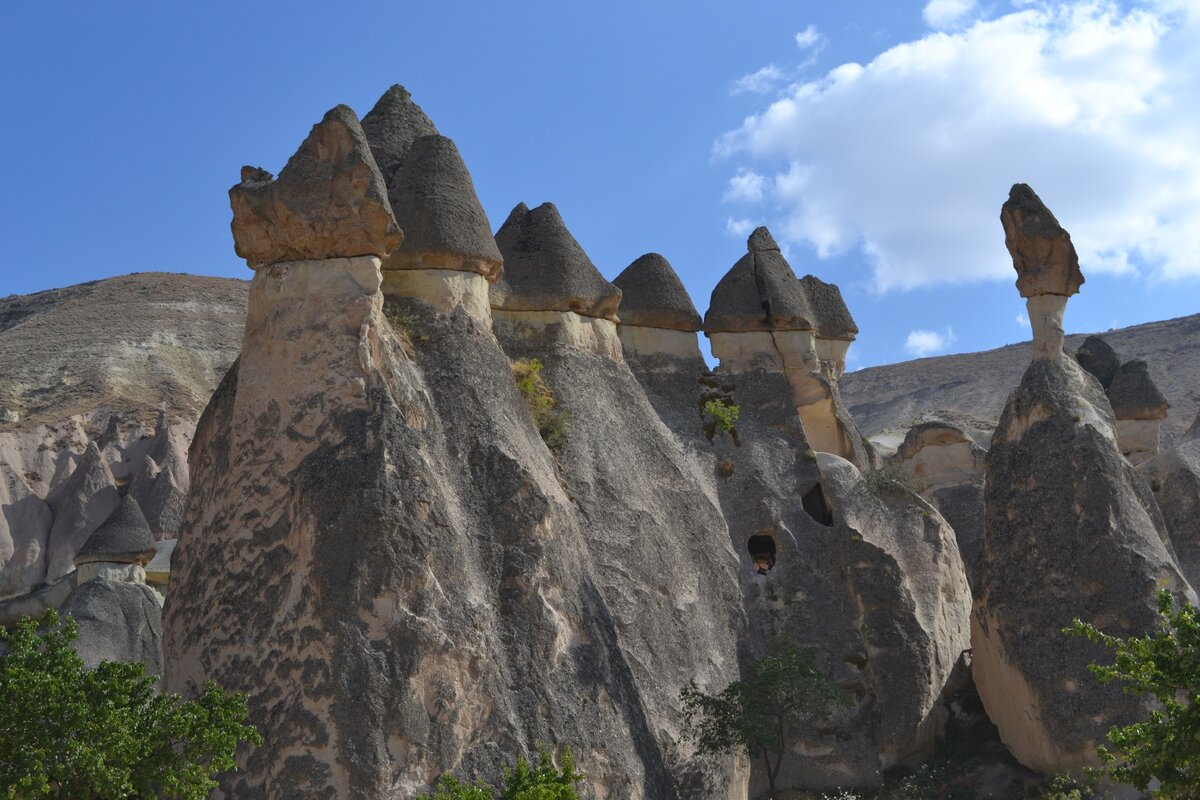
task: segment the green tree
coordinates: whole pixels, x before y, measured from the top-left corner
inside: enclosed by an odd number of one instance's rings
[[[687,731],[700,753],[721,754],[744,750],[753,759],[762,760],[772,799],[777,797],[776,781],[784,756],[793,740],[816,718],[827,714],[836,706],[849,704],[845,693],[815,666],[812,652],[784,640],[774,640],[769,644],[767,654],[753,665],[744,680],[733,682],[716,696],[701,692],[693,682],[681,692]]]
[[[1101,745],[1098,750],[1103,766],[1100,772],[1113,780],[1145,791],[1154,777],[1161,783],[1152,796],[1166,800],[1195,800],[1200,797],[1200,721],[1200,706],[1196,702],[1200,687],[1200,625],[1197,609],[1186,601],[1177,608],[1171,592],[1162,589],[1157,598],[1160,620],[1158,629],[1146,635],[1121,638],[1105,634],[1092,625],[1076,619],[1064,632],[1099,643],[1115,651],[1115,662],[1110,665],[1092,664],[1089,668],[1102,684],[1122,680],[1126,694],[1150,695],[1157,701],[1147,720],[1110,729],[1106,735],[1113,749]]]
[[[561,766],[557,766],[547,749],[539,749],[537,767],[532,766],[523,756],[518,758],[514,769],[504,771],[504,785],[499,790],[498,800],[578,800],[576,785],[587,776],[576,771],[571,750],[564,747],[560,758]],[[417,800],[494,800],[496,790],[480,782],[468,785],[461,782],[452,775],[444,775],[439,781],[433,794],[420,796]]]
[[[234,754],[239,742],[263,743],[256,729],[243,724],[248,711],[244,695],[225,693],[210,681],[199,698],[187,702],[175,695],[160,694],[141,663],[104,662],[89,672],[71,645],[77,637],[76,623],[69,616],[62,623],[53,609],[39,620],[25,617],[9,631],[0,631],[0,797],[16,800],[36,798],[92,798],[99,800],[166,797],[203,800],[216,785],[213,775],[235,768]]]

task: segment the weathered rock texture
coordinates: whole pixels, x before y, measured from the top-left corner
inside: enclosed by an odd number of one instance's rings
[[[1193,595],[1176,562],[1150,488],[1118,451],[1113,413],[1099,383],[1047,339],[1008,401],[988,453],[985,498],[985,541],[978,563],[972,633],[973,673],[979,693],[1006,746],[1021,763],[1044,774],[1075,770],[1095,760],[1095,748],[1111,726],[1129,722],[1145,712],[1140,700],[1092,680],[1086,665],[1102,658],[1102,647],[1060,633],[1076,617],[1095,622],[1108,633],[1124,636],[1149,630],[1156,621],[1154,595],[1164,586],[1189,598]],[[1018,250],[1014,250],[1014,264],[1022,271]],[[1005,219],[1006,233],[1012,238],[1010,221]]]
[[[1025,184],[1013,184],[1008,200],[1003,204],[1000,217],[1005,233],[1005,243],[1018,274],[1017,287],[1022,297],[1029,298],[1044,295],[1057,295],[1067,297],[1078,292],[1085,280],[1079,268],[1078,258],[1069,234],[1031,188]]]
[[[253,268],[286,261],[368,255],[385,257],[400,244],[403,237],[389,204],[387,190],[357,116],[347,106],[337,106],[324,116],[276,178],[261,168],[243,167],[240,183],[231,188],[229,194],[234,216],[232,226],[236,252]]]
[[[1196,422],[1185,436],[1174,447],[1164,450],[1140,466],[1139,470],[1146,476],[1163,515],[1165,524],[1182,569],[1193,588],[1200,586],[1200,415]]]
[[[1108,396],[1115,416],[1118,442],[1122,452],[1135,466],[1158,454],[1160,441],[1160,428],[1163,420],[1167,417],[1169,405],[1150,376],[1147,363],[1141,359],[1123,363],[1115,373],[1108,391]]]
[[[1103,389],[1107,392],[1121,364],[1121,359],[1102,336],[1093,335],[1087,337],[1075,352],[1075,358],[1084,369],[1095,377],[1100,383]]]
[[[397,84],[388,89],[368,114],[362,118],[361,124],[369,142],[374,159],[385,181],[390,181],[393,174],[403,163],[414,141],[419,138],[439,134],[436,126],[415,102],[405,87]]]
[[[89,537],[74,558],[76,566],[90,563],[107,562],[145,565],[155,555],[154,538],[148,523],[137,502],[132,496],[126,494],[117,507]]]
[[[27,296],[0,299],[0,406],[7,411],[6,422],[0,422],[0,598],[23,595],[70,572],[78,548],[113,509],[124,486],[142,503],[156,538],[174,537],[188,484],[187,449],[196,420],[221,375],[235,356],[244,319],[245,284],[239,281],[145,272]],[[59,598],[66,593],[46,590],[40,594]]]
[[[620,321],[618,332],[625,357],[655,359],[661,356],[667,359],[663,364],[675,364],[689,370],[694,370],[697,360],[701,358],[697,336],[701,320],[686,290],[669,262],[656,252],[638,257],[612,282],[623,292],[618,310]]]

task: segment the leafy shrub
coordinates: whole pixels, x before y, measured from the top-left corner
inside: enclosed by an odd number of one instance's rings
[[[541,374],[544,366],[538,358],[513,361],[511,368],[517,383],[517,387],[527,403],[539,434],[549,447],[557,450],[563,443],[570,424],[569,413],[556,411],[557,402],[552,391],[546,384]]]
[[[258,731],[244,723],[248,710],[242,694],[227,694],[210,681],[198,699],[185,701],[177,695],[159,694],[142,663],[104,662],[89,672],[71,645],[78,637],[75,621],[68,616],[62,623],[53,609],[38,620],[25,616],[9,632],[0,627],[0,645],[8,648],[0,657],[0,797],[16,800],[39,798],[93,798],[101,800],[166,797],[203,800],[216,785],[213,775],[235,768],[234,754],[240,742],[263,743]]]
[[[418,320],[417,315],[410,310],[402,307],[393,302],[384,302],[384,315],[392,329],[394,335],[399,340],[406,350],[411,351],[413,346],[412,335]]]
[[[465,785],[451,775],[445,775],[439,781],[432,795],[422,795],[416,800],[578,800],[576,785],[587,776],[576,771],[571,750],[564,747],[560,758],[561,766],[556,766],[549,752],[539,748],[537,767],[531,766],[523,756],[518,758],[514,769],[504,771],[504,785],[497,790],[481,782]]]
[[[1113,748],[1097,747],[1103,766],[1099,772],[1118,783],[1128,783],[1145,792],[1154,778],[1161,784],[1150,796],[1167,800],[1192,800],[1200,783],[1200,612],[1186,600],[1177,608],[1172,594],[1164,588],[1156,597],[1160,618],[1158,630],[1146,635],[1121,638],[1102,633],[1093,625],[1076,619],[1064,632],[1102,645],[1116,651],[1113,665],[1089,665],[1090,670],[1102,684],[1121,681],[1127,694],[1152,696],[1157,702],[1147,721],[1111,728],[1106,735]]]
[[[710,417],[715,425],[715,430],[727,433],[734,433],[735,423],[738,419],[740,414],[740,407],[718,399],[710,399],[705,402],[703,409],[704,413]]]

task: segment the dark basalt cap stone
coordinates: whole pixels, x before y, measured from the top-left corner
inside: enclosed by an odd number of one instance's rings
[[[394,212],[405,232],[404,241],[384,265],[384,269],[427,268],[447,268],[478,272],[492,280],[499,275],[502,259],[485,213],[479,201],[470,175],[453,141],[439,134],[417,138],[389,183],[389,199]]]
[[[656,253],[648,253],[633,261],[612,283],[623,292],[618,312],[621,324],[693,332],[700,330],[701,319],[680,279],[666,258]]]
[[[403,239],[387,198],[387,190],[356,115],[348,106],[340,105],[327,112],[276,177],[261,168],[243,167],[240,182],[229,190],[233,219],[231,226],[236,252],[254,268],[285,261],[364,256],[386,257]]]
[[[1069,296],[1077,293],[1084,280],[1070,236],[1028,184],[1013,184],[1009,197],[1002,207],[1000,218],[1005,231],[1005,243],[1018,276],[1016,285],[1023,298],[1047,294]]]
[[[1124,363],[1116,372],[1108,391],[1109,400],[1117,420],[1160,420],[1166,418],[1170,406],[1155,384],[1149,373],[1147,362],[1143,360],[1135,360]]]
[[[126,495],[117,508],[89,537],[74,559],[76,566],[92,562],[148,563],[155,553],[154,539],[149,525],[137,501],[131,495]]]
[[[510,311],[572,311],[582,315],[616,320],[617,307],[621,299],[621,290],[605,280],[567,228],[555,206],[548,202],[532,210],[523,203],[517,205],[494,237],[505,263],[501,278],[491,286],[491,304],[494,308]]]
[[[386,180],[391,181],[392,175],[404,160],[414,141],[422,136],[435,135],[439,132],[433,122],[413,100],[411,95],[402,85],[396,84],[387,90],[372,109],[362,120],[362,126],[377,164]]]
[[[797,278],[767,229],[761,226],[751,234],[747,242],[748,253],[737,262],[715,287],[704,320],[703,329],[706,334],[726,332],[813,330],[815,317],[809,305],[804,286]]]
[[[815,316],[814,322],[818,337],[854,341],[858,332],[858,328],[845,303],[839,288],[836,284],[827,283],[811,275],[807,275],[799,280],[805,292],[809,306]]]
[[[1108,343],[1100,336],[1092,335],[1085,340],[1075,354],[1076,360],[1084,369],[1095,377],[1107,392],[1116,374],[1121,365],[1120,358]]]

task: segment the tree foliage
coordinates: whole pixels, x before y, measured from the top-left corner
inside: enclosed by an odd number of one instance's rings
[[[512,362],[511,368],[519,390],[529,408],[539,434],[550,448],[556,450],[563,445],[570,423],[569,413],[557,411],[557,400],[542,376],[544,365],[538,358],[530,358]]]
[[[686,728],[700,753],[721,754],[745,750],[751,758],[762,760],[773,798],[776,794],[775,782],[788,746],[815,719],[848,702],[840,688],[815,666],[813,653],[783,639],[770,642],[767,653],[752,666],[744,680],[733,682],[719,694],[710,695],[700,691],[694,682],[682,691]]]
[[[716,431],[733,434],[735,428],[735,424],[740,415],[740,406],[728,403],[720,399],[709,399],[704,403],[703,412],[711,417]]]
[[[71,645],[77,637],[76,623],[69,616],[62,623],[52,609],[41,620],[25,617],[9,631],[0,629],[0,797],[16,800],[36,798],[94,798],[98,800],[165,797],[203,800],[215,785],[214,774],[235,768],[234,754],[239,742],[263,743],[256,729],[244,724],[248,709],[243,694],[227,694],[210,681],[199,698],[188,701],[174,695],[160,694],[141,663],[104,662],[90,672]]]
[[[576,771],[570,748],[564,748],[560,757],[561,765],[556,765],[550,753],[544,749],[539,749],[537,766],[532,766],[523,756],[518,758],[514,769],[505,771],[504,785],[497,790],[481,782],[466,785],[451,775],[444,775],[439,781],[433,794],[421,796],[416,800],[578,800],[576,785],[587,776]]]
[[[1112,728],[1106,735],[1113,748],[1098,747],[1105,775],[1117,782],[1131,784],[1144,792],[1155,777],[1161,784],[1152,796],[1166,800],[1195,800],[1200,794],[1200,709],[1196,701],[1200,692],[1200,622],[1196,608],[1186,601],[1177,607],[1171,592],[1162,589],[1157,598],[1160,622],[1157,630],[1146,635],[1120,638],[1105,634],[1092,625],[1076,619],[1064,632],[1099,643],[1115,651],[1115,662],[1110,665],[1092,664],[1089,668],[1101,683],[1123,681],[1125,693],[1151,696],[1156,701],[1147,721]]]

